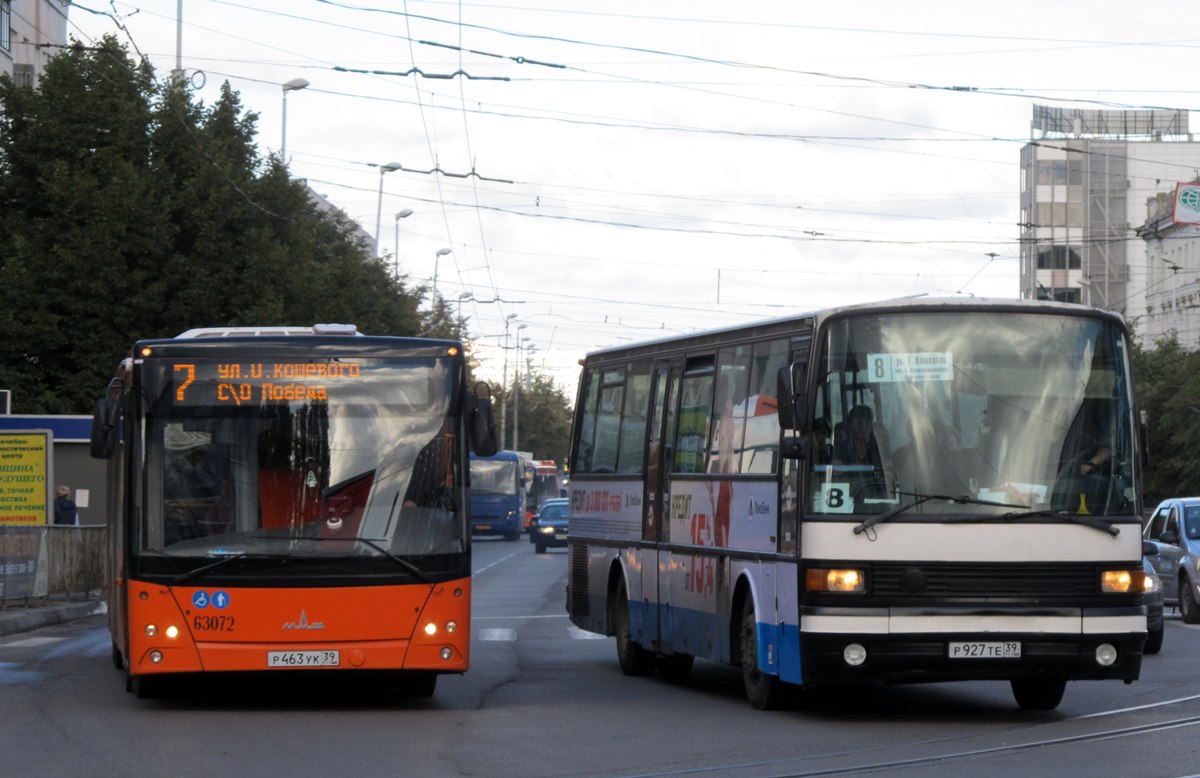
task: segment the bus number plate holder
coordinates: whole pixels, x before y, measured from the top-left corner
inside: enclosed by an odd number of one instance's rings
[[[340,665],[340,652],[336,650],[305,650],[301,651],[267,651],[267,666],[272,668],[336,667]]]
[[[948,646],[948,654],[950,659],[1021,659],[1021,643],[1016,641],[960,641],[958,642],[950,642]]]

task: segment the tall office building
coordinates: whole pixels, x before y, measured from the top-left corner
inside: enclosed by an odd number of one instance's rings
[[[11,76],[17,84],[33,86],[48,60],[59,52],[67,42],[67,12],[68,0],[0,0],[0,72]]]
[[[1078,302],[1120,312],[1133,321],[1145,314],[1149,280],[1145,243],[1135,232],[1146,220],[1146,201],[1165,191],[1173,191],[1177,182],[1193,180],[1200,171],[1200,143],[1192,141],[1186,110],[1085,110],[1034,105],[1030,141],[1021,150],[1021,253],[1020,286],[1022,297]]]

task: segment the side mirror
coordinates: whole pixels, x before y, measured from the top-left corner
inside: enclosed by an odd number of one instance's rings
[[[90,441],[90,453],[93,458],[102,459],[107,459],[112,456],[118,439],[120,420],[120,404],[118,400],[107,396],[99,399],[93,417]]]
[[[778,419],[780,428],[786,430],[800,429],[800,420],[807,416],[804,395],[806,380],[806,366],[803,362],[781,367],[777,375],[777,385]]]
[[[1145,539],[1142,544],[1142,555],[1150,557],[1158,555],[1158,546],[1154,543]]]
[[[469,413],[468,426],[471,448],[479,456],[493,456],[497,451],[497,443],[496,432],[493,414],[490,387],[485,383],[481,382],[476,385],[474,395],[474,403]]]
[[[803,460],[809,458],[811,446],[811,441],[806,437],[801,436],[785,435],[782,440],[780,452],[780,456],[785,459]]]

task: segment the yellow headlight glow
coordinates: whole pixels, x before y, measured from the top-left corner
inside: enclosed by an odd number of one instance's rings
[[[816,568],[807,570],[806,577],[806,589],[810,592],[851,593],[861,593],[865,591],[865,577],[861,570],[851,569],[832,569]]]
[[[1146,585],[1144,581],[1145,574],[1143,570],[1110,570],[1102,572],[1101,583],[1102,591],[1106,593],[1127,593],[1144,591]]]

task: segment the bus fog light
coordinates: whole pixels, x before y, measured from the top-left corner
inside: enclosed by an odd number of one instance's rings
[[[843,652],[843,658],[847,665],[855,667],[862,665],[865,662],[867,654],[865,647],[857,643],[853,643],[846,646]]]
[[[158,635],[158,629],[156,625],[152,624],[147,624],[144,629],[144,632],[147,637],[153,638]]]
[[[149,657],[152,664],[160,664],[163,660],[163,656],[162,652],[157,650],[150,651]]]
[[[1116,662],[1118,654],[1117,649],[1111,644],[1105,643],[1098,646],[1095,653],[1097,663],[1105,668],[1111,666]]]
[[[437,625],[433,622],[429,622],[424,626],[423,630],[426,635],[431,636],[436,635],[438,630]]]
[[[445,628],[448,634],[453,634],[457,632],[458,624],[454,621],[449,621],[445,624]]]
[[[172,625],[165,630],[165,634],[169,639],[173,639],[178,638],[179,630],[176,626]]]
[[[443,647],[440,651],[440,655],[441,659],[446,660],[450,660],[453,656],[453,652],[451,648],[447,647]]]

